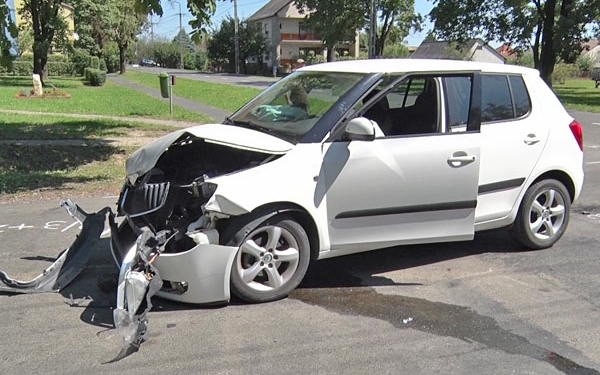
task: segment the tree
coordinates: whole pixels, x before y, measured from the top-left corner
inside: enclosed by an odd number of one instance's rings
[[[110,25],[109,17],[115,13],[110,10],[114,3],[113,1],[81,0],[71,0],[76,15],[75,30],[79,37],[76,46],[86,50],[91,56],[101,56],[105,46],[111,39],[109,23]]]
[[[34,40],[33,45],[34,73],[40,75],[42,82],[47,78],[47,69],[48,55],[57,30],[66,30],[66,25],[59,12],[61,0],[24,0],[22,9],[18,10],[25,19],[31,22]]]
[[[580,51],[582,41],[586,34],[586,28],[591,24],[598,25],[600,13],[600,0],[505,0],[501,2],[494,0],[439,0],[432,10],[430,14],[437,35],[447,40],[461,43],[468,39],[478,37],[488,42],[495,41],[510,44],[516,51],[523,51],[531,47],[535,66],[544,80],[551,86],[554,67],[560,57],[566,61],[574,60]]]
[[[368,26],[369,14],[369,2],[362,0],[297,0],[296,3],[301,13],[307,14],[307,26],[311,28],[323,38],[328,51],[328,62],[335,56],[335,45],[340,41],[354,40],[355,31]],[[411,28],[421,31],[422,16],[414,13],[414,0],[378,0],[377,7],[379,22],[376,41],[376,55],[381,56],[388,43],[394,44],[401,43],[407,36]]]
[[[173,38],[172,43],[178,46],[184,45],[183,46],[184,50],[184,54],[186,52],[191,52],[195,51],[195,45],[191,39],[189,35],[185,30],[186,29],[181,29],[175,37]]]
[[[207,26],[210,25],[210,19],[216,9],[216,0],[187,0],[187,7],[190,12],[195,18],[188,22],[192,29],[191,35],[193,40],[198,41],[203,34],[207,32]],[[163,12],[160,0],[135,0],[136,4],[136,9],[139,13],[148,14],[154,14],[162,16]]]
[[[211,60],[219,65],[226,66],[228,71],[235,71],[234,31],[234,19],[230,16],[222,20],[220,27],[212,34],[208,44],[208,53]],[[244,66],[242,66],[244,73],[246,70],[245,61],[250,58],[256,58],[261,64],[263,55],[269,50],[269,44],[258,25],[249,25],[247,21],[243,20],[239,24],[239,29],[238,29],[240,41],[240,60]]]
[[[422,27],[421,24],[423,20],[421,15],[414,12],[414,0],[379,0],[378,4],[379,22],[376,45],[376,55],[379,56],[383,55],[384,48],[389,44],[400,44],[407,37],[411,28],[421,32]]]
[[[2,31],[0,35],[0,56],[2,65],[6,65],[11,56],[10,51],[12,44],[10,38],[16,38],[18,32],[14,20],[13,21],[10,14],[10,10],[6,2],[2,5],[0,5],[0,27]]]
[[[126,70],[126,54],[129,44],[134,40],[136,35],[140,33],[142,27],[146,21],[146,14],[142,12],[138,12],[136,9],[134,0],[114,0],[114,5],[112,8],[113,12],[110,21],[111,29],[114,39],[118,46],[119,50],[119,56],[120,74],[125,74]]]
[[[335,47],[337,43],[343,41],[354,40],[356,31],[362,28],[367,23],[368,2],[363,0],[296,0],[295,2],[298,8],[301,13],[307,14],[306,25],[320,35],[328,52],[327,55],[327,62],[332,61],[335,57]]]

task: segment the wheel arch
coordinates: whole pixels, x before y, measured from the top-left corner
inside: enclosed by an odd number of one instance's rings
[[[306,232],[309,240],[311,260],[317,259],[319,252],[319,235],[316,223],[310,213],[300,205],[290,202],[272,202],[253,209],[250,213],[230,218],[227,222],[226,227],[222,229],[221,239],[220,243],[231,246],[239,246],[247,234],[269,219],[277,215],[286,214],[290,216],[300,224]]]
[[[568,192],[570,197],[571,203],[573,203],[575,196],[575,185],[572,178],[565,172],[560,170],[552,170],[543,173],[534,180],[531,183],[528,187],[532,186],[540,181],[544,180],[553,179],[558,181],[562,183],[566,188]]]

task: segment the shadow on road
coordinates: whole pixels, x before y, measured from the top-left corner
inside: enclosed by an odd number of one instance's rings
[[[401,286],[420,285],[413,283],[396,283],[389,279],[375,275],[386,272],[406,269],[484,253],[500,253],[518,251],[523,251],[522,247],[512,242],[505,230],[478,233],[474,241],[420,245],[402,246],[313,262],[304,280],[298,289],[354,288],[392,285]],[[88,265],[75,280],[60,292],[72,308],[82,308],[80,319],[85,323],[104,328],[113,328],[113,310],[116,304],[116,289],[119,271],[114,263],[110,250],[109,239],[102,239],[97,245],[92,254]],[[194,309],[221,308],[223,304],[214,306],[185,304],[154,298],[152,313]],[[238,300],[232,299],[231,304],[245,304]]]

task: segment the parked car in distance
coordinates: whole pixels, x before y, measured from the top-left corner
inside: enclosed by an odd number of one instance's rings
[[[142,59],[142,61],[140,63],[141,66],[154,67],[158,66],[156,65],[158,64],[154,61],[150,59]]]
[[[183,302],[206,303],[229,300],[231,292],[247,302],[262,302],[280,299],[299,286],[311,261],[394,246],[402,252],[401,245],[470,240],[477,231],[506,227],[525,248],[540,249],[550,247],[559,240],[567,228],[571,203],[580,195],[584,178],[582,126],[568,114],[536,70],[516,66],[444,60],[383,59],[328,63],[303,67],[272,85],[222,123],[180,129],[134,152],[127,161],[125,184],[118,201],[119,214],[127,219],[111,235],[113,254],[117,263],[135,264],[136,247],[142,247],[164,282],[158,296]]]

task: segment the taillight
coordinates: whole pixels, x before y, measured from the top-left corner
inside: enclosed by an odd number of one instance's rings
[[[569,126],[575,139],[577,142],[581,150],[583,151],[583,132],[581,124],[575,120],[573,120],[570,124]]]

